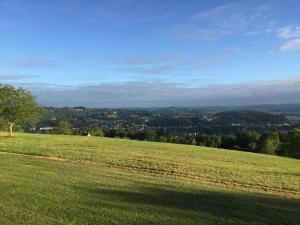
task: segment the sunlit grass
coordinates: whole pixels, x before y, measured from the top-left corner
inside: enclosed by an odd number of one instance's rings
[[[297,224],[300,211],[300,160],[257,154],[190,146],[92,137],[17,134],[14,138],[8,138],[5,133],[1,133],[0,141],[0,224],[273,224],[274,220],[281,224]]]

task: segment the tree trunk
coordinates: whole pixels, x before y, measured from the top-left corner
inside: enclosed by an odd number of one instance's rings
[[[10,136],[13,136],[13,129],[14,123],[9,123],[10,132]]]

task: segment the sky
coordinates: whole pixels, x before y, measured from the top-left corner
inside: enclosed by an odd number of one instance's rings
[[[49,0],[0,0],[0,83],[13,85],[26,88],[34,94],[40,104],[48,106],[125,107],[209,106],[214,105],[238,105],[300,103],[300,0],[255,0],[249,1],[191,0]]]

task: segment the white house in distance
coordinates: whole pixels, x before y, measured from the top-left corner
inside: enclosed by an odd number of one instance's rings
[[[40,129],[38,130],[43,131],[49,131],[54,129],[54,127],[40,127]]]

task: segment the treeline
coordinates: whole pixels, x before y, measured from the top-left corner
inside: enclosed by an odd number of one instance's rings
[[[46,132],[53,134],[59,134],[78,135],[87,136],[85,135],[115,138],[123,138],[135,140],[140,140],[160,142],[194,145],[210,147],[236,150],[253,152],[292,157],[296,158],[300,158],[300,128],[290,132],[279,132],[275,131],[263,133],[260,133],[252,131],[243,131],[236,134],[227,135],[205,134],[185,134],[164,130],[149,129],[145,131],[140,131],[131,129],[92,128],[81,128],[73,129],[69,123],[65,121],[61,121],[55,129]]]

